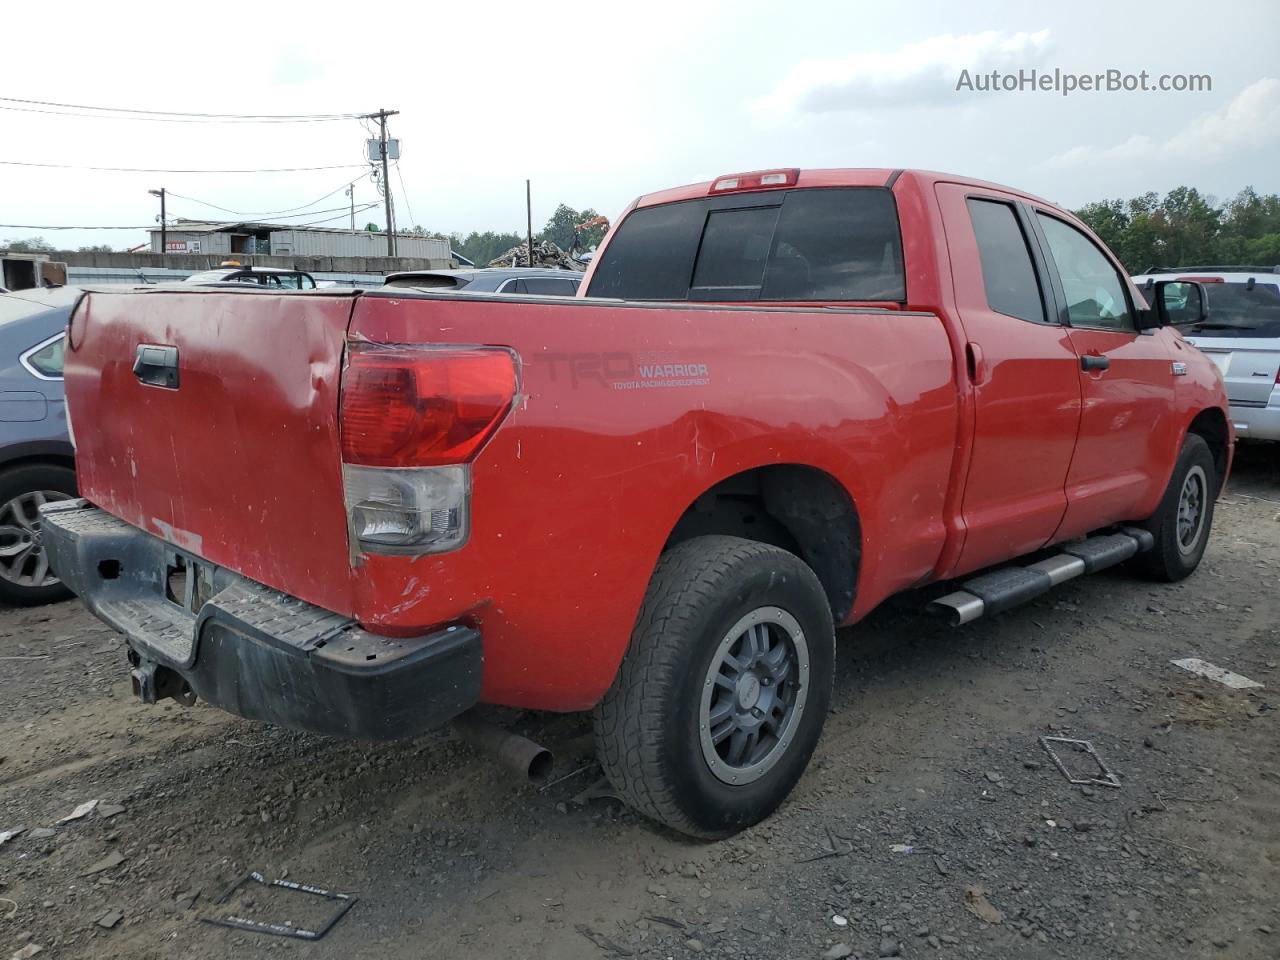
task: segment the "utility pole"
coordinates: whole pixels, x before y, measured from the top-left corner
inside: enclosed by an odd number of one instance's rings
[[[162,256],[167,253],[166,203],[166,191],[163,187],[158,190],[149,190],[150,194],[159,198],[160,202],[161,252]]]
[[[531,209],[531,181],[526,178],[526,202],[527,224],[528,260],[528,266],[534,267],[533,256],[532,218]]]
[[[380,156],[387,234],[387,257],[396,257],[393,201],[388,172],[388,150],[386,121],[389,116],[397,115],[399,111],[381,109],[377,112],[364,116],[364,119],[375,119],[379,121],[380,137]]]
[[[350,216],[350,230],[353,235],[355,234],[354,203],[354,183],[348,185],[346,192],[350,200],[350,207],[351,211]]]

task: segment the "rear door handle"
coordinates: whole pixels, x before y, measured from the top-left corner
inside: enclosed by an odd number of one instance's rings
[[[976,385],[982,384],[987,379],[987,372],[984,355],[979,344],[971,341],[965,344],[967,372],[972,383]]]
[[[1109,369],[1110,362],[1108,357],[1101,355],[1084,355],[1080,357],[1081,367],[1085,371],[1099,371]]]
[[[138,380],[145,384],[172,389],[177,389],[179,385],[178,351],[176,346],[164,345],[138,344],[133,371]]]

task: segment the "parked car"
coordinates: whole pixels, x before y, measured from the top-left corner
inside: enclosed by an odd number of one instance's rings
[[[387,275],[384,286],[439,290],[464,291],[469,294],[493,293],[562,296],[575,296],[583,279],[583,274],[571,271],[532,267],[517,267],[401,272]]]
[[[227,283],[249,284],[278,289],[316,289],[317,283],[309,273],[284,268],[241,266],[225,266],[218,268],[199,272],[186,278],[183,282],[194,284]]]
[[[65,410],[62,371],[66,322],[80,291],[61,287],[0,294],[0,601],[11,604],[32,605],[65,598],[70,594],[51,569],[41,539],[39,505],[76,496],[74,457]]]
[[[1169,325],[1204,320],[1198,283],[1156,282],[1149,309],[1108,249],[1074,215],[1030,194],[978,181],[908,170],[787,170],[741,174],[643,196],[607,235],[578,299],[537,302],[390,287],[282,302],[251,290],[94,292],[72,321],[66,376],[73,415],[111,409],[77,445],[82,500],[43,508],[54,564],[94,613],[126,635],[140,697],[206,701],[249,718],[327,733],[376,739],[414,736],[483,702],[549,711],[594,710],[597,754],[619,795],[648,816],[695,837],[725,837],[770,814],[798,781],[819,738],[832,696],[835,626],[855,623],[896,592],[947,582],[930,608],[958,623],[1007,609],[1071,578],[1128,561],[1143,575],[1174,582],[1193,573],[1203,555],[1233,447],[1225,393],[1213,364]]]
[[[1280,266],[1188,266],[1180,267],[1155,267],[1133,280],[1143,290],[1150,289],[1156,282],[1188,278],[1203,284],[1209,309],[1208,319],[1185,330],[1186,336],[1217,365],[1224,378],[1235,432],[1240,439],[1280,440]]]

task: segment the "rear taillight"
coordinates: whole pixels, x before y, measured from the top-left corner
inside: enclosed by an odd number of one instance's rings
[[[512,352],[499,348],[452,348],[352,345],[342,383],[341,426],[344,463],[386,467],[414,467],[464,463],[472,460],[491,436],[509,410],[516,391],[516,368]]]
[[[365,552],[419,555],[455,549],[465,543],[469,531],[470,465],[510,411],[517,391],[518,377],[515,354],[503,348],[352,344],[342,379],[340,419],[345,496],[351,534]]]

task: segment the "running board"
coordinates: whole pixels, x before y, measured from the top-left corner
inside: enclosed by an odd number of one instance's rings
[[[932,602],[926,608],[928,612],[946,618],[953,627],[968,623],[982,616],[1003,612],[1043,594],[1063,582],[1116,565],[1154,546],[1151,532],[1137,528],[1124,528],[1123,532],[1091,537],[1062,546],[1059,554],[1023,567],[1009,567],[980,575],[964,583],[961,589]]]

